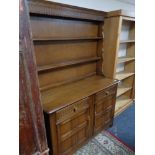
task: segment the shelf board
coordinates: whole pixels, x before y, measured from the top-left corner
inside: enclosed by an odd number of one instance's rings
[[[117,97],[121,96],[123,94],[128,91],[132,89],[132,87],[128,87],[123,85],[124,86],[119,86],[117,90]]]
[[[135,18],[129,17],[122,17],[122,19],[126,21],[135,22]]]
[[[89,58],[77,60],[64,62],[59,63],[55,64],[48,65],[42,66],[41,66],[37,68],[38,72],[47,71],[47,70],[56,69],[69,66],[79,64],[90,62],[92,62],[96,61],[101,60],[101,57],[91,57],[93,58]]]
[[[34,43],[35,42],[46,41],[65,41],[78,40],[100,40],[104,38],[102,37],[68,37],[64,38],[33,38]]]
[[[121,40],[120,43],[134,43],[136,41],[134,40]]]
[[[131,76],[135,74],[136,73],[127,72],[123,71],[123,72],[116,73],[116,77],[115,78],[119,80],[122,80]]]
[[[115,116],[119,114],[128,108],[133,102],[133,100],[125,96],[123,96],[119,97],[116,101],[115,110]]]
[[[118,62],[116,63],[122,63],[132,61],[136,59],[133,57],[120,57],[122,58],[118,58]]]

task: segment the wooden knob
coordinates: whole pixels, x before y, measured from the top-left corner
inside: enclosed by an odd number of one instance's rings
[[[109,91],[106,91],[106,95],[109,95]]]
[[[77,109],[76,108],[75,106],[73,110],[75,113]]]

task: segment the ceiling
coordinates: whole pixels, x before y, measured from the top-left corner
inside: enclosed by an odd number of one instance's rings
[[[115,1],[119,1],[130,4],[135,5],[135,0],[117,0]]]

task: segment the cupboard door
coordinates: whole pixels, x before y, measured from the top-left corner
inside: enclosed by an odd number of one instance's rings
[[[113,107],[112,109],[108,109],[106,112],[95,116],[95,120],[94,133],[97,133],[101,131],[106,128],[106,127],[112,123],[113,115]]]
[[[110,93],[110,95],[105,96],[104,90],[103,92],[99,94],[99,93],[96,94],[95,99],[95,117],[94,122],[95,120],[94,125],[94,133],[97,133],[101,131],[110,125],[111,125],[114,115],[115,102],[116,98],[116,90],[114,86],[114,90],[111,90],[109,91],[113,93]],[[101,96],[104,94],[104,97]]]
[[[90,134],[90,110],[88,102],[89,102],[88,98],[85,99],[80,101],[70,106],[65,108],[58,112],[57,113],[57,122],[56,127],[57,125],[58,142],[59,154],[62,155],[67,155],[71,154],[81,145],[89,138]],[[63,117],[59,117],[61,116],[60,112],[62,112],[64,116]],[[69,113],[70,110],[70,115]],[[77,110],[74,110],[75,109]],[[66,112],[67,111],[69,112]]]

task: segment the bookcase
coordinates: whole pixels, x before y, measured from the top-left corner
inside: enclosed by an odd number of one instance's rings
[[[113,11],[108,13],[105,19],[104,32],[104,55],[103,68],[103,72],[106,77],[119,79],[118,80],[120,81],[118,86],[117,93],[117,97],[115,111],[115,115],[119,114],[121,112],[127,108],[132,102],[133,104],[134,97],[134,93],[135,67],[135,22],[134,13],[121,10],[116,10],[118,11]]]
[[[55,155],[65,155],[72,154],[90,138],[99,132],[112,125],[113,121],[116,97],[116,94],[118,81],[112,78],[107,78],[103,73],[104,31],[104,22],[105,12],[82,8],[53,2],[43,1],[36,1],[34,0],[29,2],[30,20],[36,61],[39,85],[46,125],[48,143],[50,150],[50,154]]]

